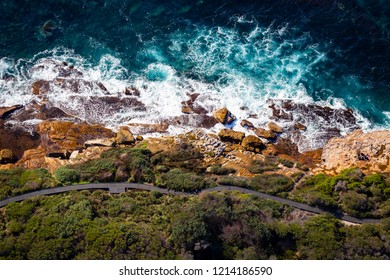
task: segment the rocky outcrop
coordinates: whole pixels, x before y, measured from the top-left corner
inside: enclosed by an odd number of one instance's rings
[[[254,133],[259,137],[266,138],[264,139],[269,139],[271,140],[276,138],[276,134],[273,132],[272,131],[261,128],[258,128],[254,130]]]
[[[273,112],[271,118],[276,122],[283,123],[285,129],[284,134],[285,137],[289,138],[300,147],[301,152],[323,148],[327,141],[332,138],[341,136],[341,131],[352,131],[360,128],[355,117],[352,109],[332,108],[325,106],[320,106],[316,104],[296,103],[290,100],[268,100],[269,106]]]
[[[85,141],[102,138],[110,138],[115,137],[115,133],[110,130],[99,125],[79,124],[75,124],[71,122],[53,121],[51,122],[43,122],[38,125],[38,132],[41,137],[41,145],[48,155],[57,156],[64,155],[65,158],[69,156],[72,151],[83,148]]]
[[[236,131],[229,129],[222,129],[219,133],[218,135],[221,140],[222,141],[224,142],[239,143],[237,144],[241,143],[245,136],[245,133]]]
[[[97,146],[106,147],[114,147],[116,143],[114,139],[112,138],[101,138],[99,139],[95,139],[86,141],[84,144],[85,147]]]
[[[347,168],[356,167],[368,172],[390,172],[390,131],[388,130],[365,133],[360,130],[357,130],[343,138],[334,138],[328,141],[323,150],[322,157],[322,167],[326,170],[337,173]]]
[[[140,95],[140,90],[134,86],[130,86],[132,87],[126,87],[124,91],[125,95],[135,96],[139,97]]]
[[[67,114],[62,110],[57,107],[49,105],[45,103],[41,104],[33,100],[30,104],[26,105],[23,109],[16,112],[9,118],[18,122],[22,122],[27,121],[32,119],[47,120],[57,120],[80,121],[76,118],[72,116]]]
[[[277,133],[281,133],[283,132],[283,128],[276,124],[277,123],[271,122],[269,123],[268,124],[269,131],[270,129],[273,132]]]
[[[49,81],[45,80],[36,80],[32,85],[32,86],[31,90],[34,95],[40,95],[48,93],[51,89],[51,86]]]
[[[130,145],[135,143],[135,139],[133,135],[127,126],[123,126],[121,127],[120,127],[117,133],[116,139],[116,143],[119,145]]]
[[[39,134],[32,132],[33,133],[27,132],[21,128],[12,126],[11,124],[4,125],[4,121],[0,120],[0,149],[7,149],[12,150],[14,157],[16,160],[21,158],[24,152],[24,151],[38,147],[40,144]]]
[[[210,116],[202,114],[185,114],[187,115],[182,115],[174,117],[165,120],[163,121],[171,125],[182,126],[190,126],[196,128],[204,128],[208,129],[214,126],[219,122],[212,116]]]
[[[181,103],[182,105],[182,113],[189,114],[207,114],[208,112],[206,109],[197,102],[196,101],[200,94],[194,93],[195,94],[190,94],[188,95],[190,99]]]
[[[249,129],[253,129],[255,128],[252,122],[249,121],[245,119],[241,121],[240,125],[245,128]]]
[[[22,108],[24,106],[20,105],[13,105],[15,106],[5,107],[0,107],[0,119],[4,119],[15,111]]]
[[[263,142],[257,137],[252,135],[248,135],[243,139],[241,144],[244,148],[246,150],[256,152],[260,152],[261,150],[264,146]]]
[[[1,150],[0,151],[0,163],[9,163],[13,162],[14,158],[13,152],[11,150],[7,149],[3,149]]]
[[[305,131],[307,128],[308,127],[300,123],[295,123],[294,126],[294,128],[298,130]]]
[[[216,120],[221,123],[225,125],[231,124],[236,118],[227,108],[223,108],[213,112],[213,115]]]

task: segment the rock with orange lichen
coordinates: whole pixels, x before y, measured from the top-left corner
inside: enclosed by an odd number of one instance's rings
[[[244,149],[249,151],[260,152],[262,148],[263,150],[264,145],[262,141],[257,137],[253,135],[248,135],[243,139],[241,144],[244,148]]]
[[[99,125],[79,124],[70,122],[56,121],[51,121],[47,122],[43,122],[38,125],[38,132],[41,137],[41,146],[45,151],[47,156],[64,157],[66,158],[69,153],[77,149],[82,149],[86,141],[101,138],[112,138],[116,136],[111,130]]]
[[[236,120],[236,117],[226,108],[221,108],[223,109],[219,109],[213,112],[213,115],[216,120],[225,125],[230,124],[235,120]]]
[[[390,172],[390,130],[375,131],[367,133],[365,133],[360,130],[357,130],[343,138],[333,138],[328,141],[323,150],[322,157],[322,167],[329,172],[338,173],[346,168],[357,167],[364,171],[381,173],[386,172]]]

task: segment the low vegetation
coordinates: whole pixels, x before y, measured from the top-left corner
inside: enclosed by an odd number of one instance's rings
[[[103,191],[81,191],[52,196],[39,197],[19,203],[13,203],[6,206],[0,213],[0,259],[202,259],[390,259],[390,221],[385,220],[380,225],[345,226],[332,216],[326,215],[318,215],[306,220],[294,219],[293,209],[273,202],[238,193],[211,193],[200,196],[177,196],[163,195],[152,192],[129,192],[119,195],[112,195]]]
[[[362,218],[377,217],[390,217],[390,181],[386,174],[372,174],[366,175],[359,169],[354,168],[345,170],[336,176],[331,176],[320,174],[305,178],[290,195],[291,198],[316,206],[338,210],[353,216]]]

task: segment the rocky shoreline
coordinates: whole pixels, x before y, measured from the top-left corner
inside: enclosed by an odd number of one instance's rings
[[[365,133],[358,129],[342,138],[339,131],[328,132],[324,138],[325,144],[323,148],[304,152],[300,152],[295,140],[303,135],[299,133],[306,130],[305,124],[297,122],[292,126],[284,127],[271,120],[265,129],[256,127],[248,120],[241,120],[240,125],[245,128],[246,132],[239,131],[229,128],[230,123],[237,122],[236,117],[226,108],[215,110],[210,118],[210,124],[220,123],[222,127],[218,134],[208,133],[201,128],[177,136],[163,136],[170,125],[166,123],[156,124],[130,124],[119,128],[116,132],[97,124],[89,124],[79,121],[66,121],[50,118],[35,125],[31,132],[27,132],[19,127],[9,127],[6,121],[10,119],[15,115],[19,116],[25,113],[22,106],[0,107],[1,130],[0,157],[1,169],[16,167],[33,168],[46,168],[52,171],[63,165],[73,164],[97,158],[104,151],[113,147],[131,147],[135,145],[146,145],[152,149],[150,143],[154,143],[162,149],[172,149],[175,142],[182,142],[193,146],[210,161],[221,162],[230,165],[237,165],[237,153],[244,163],[268,156],[273,156],[287,160],[309,169],[314,173],[323,172],[331,174],[336,174],[347,168],[358,167],[367,172],[390,172],[390,131],[385,130]],[[284,102],[281,107],[273,106],[275,120],[279,121],[284,118],[291,117],[287,112],[294,106],[298,106],[300,111],[309,109],[290,102]],[[316,107],[313,112],[319,116],[322,109],[327,113],[336,114],[333,110]],[[182,107],[189,108],[193,112],[196,96]],[[353,123],[353,114],[348,110],[337,113],[350,115],[345,119]],[[148,137],[144,139],[150,133],[160,133],[161,137]]]
[[[272,194],[322,208],[331,208],[361,217],[389,217],[390,173],[390,130],[363,133],[354,114],[350,109],[334,109],[313,104],[301,104],[288,100],[270,100],[266,109],[272,111],[267,123],[259,125],[257,121],[264,112],[249,115],[245,120],[236,116],[227,108],[210,108],[203,106],[202,96],[196,93],[187,94],[188,100],[181,102],[181,115],[161,120],[157,123],[142,123],[126,121],[114,130],[106,127],[100,122],[103,115],[112,115],[126,108],[145,113],[146,107],[139,98],[143,90],[130,85],[121,93],[111,94],[102,83],[85,81],[81,72],[66,64],[55,64],[59,76],[52,81],[38,80],[31,87],[32,94],[37,97],[29,104],[0,107],[0,168],[6,187],[2,192],[4,196],[67,183],[96,182],[145,182],[180,190],[196,191],[216,185],[234,185]],[[50,94],[59,89],[70,91],[69,102],[83,102],[89,112],[81,117],[78,112],[65,111],[50,101]],[[7,183],[16,174],[35,180],[23,182],[15,190]],[[86,87],[101,94],[88,98],[78,93]],[[193,129],[173,135],[171,127],[185,127]]]

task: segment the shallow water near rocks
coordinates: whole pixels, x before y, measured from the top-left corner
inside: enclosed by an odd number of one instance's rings
[[[198,126],[199,122],[181,117],[182,102],[189,99],[189,94],[199,93],[196,104],[210,112],[225,106],[240,120],[232,125],[236,130],[244,130],[239,124],[241,119],[249,119],[254,125],[264,127],[272,115],[269,100],[289,99],[296,103],[315,104],[335,109],[352,108],[358,125],[365,130],[390,128],[390,56],[389,41],[390,5],[387,1],[361,0],[352,1],[334,0],[214,1],[136,1],[103,0],[83,1],[26,0],[22,1],[3,1],[0,5],[0,107],[18,104],[28,105],[34,100],[42,102],[42,98],[31,93],[32,82],[39,80],[54,80],[65,75],[58,66],[65,62],[79,71],[81,75],[73,73],[66,77],[78,81],[83,81],[76,91],[70,87],[54,85],[44,101],[82,120],[102,123],[110,128],[129,123],[156,123],[173,121],[167,133],[179,133]],[[308,127],[304,141],[298,141],[302,151],[323,146],[321,139],[324,122],[319,118],[300,118],[294,115],[294,120],[279,120],[286,128],[298,120]],[[101,101],[124,97],[124,88],[134,85],[139,91],[138,103],[126,102],[119,108]],[[329,121],[342,135],[357,126],[346,126],[344,121]],[[105,89],[95,85],[101,81]],[[179,117],[186,121],[176,121]],[[220,124],[213,129],[221,129]]]

